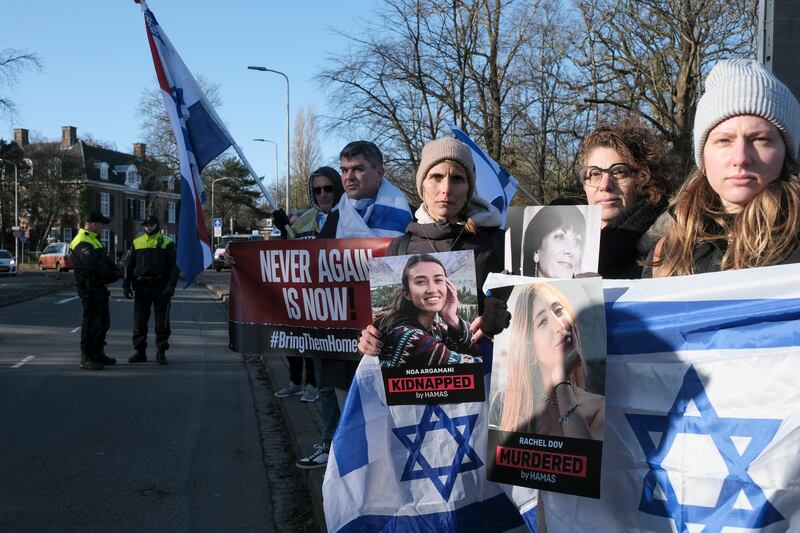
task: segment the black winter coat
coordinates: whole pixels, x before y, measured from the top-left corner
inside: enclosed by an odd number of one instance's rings
[[[599,253],[598,272],[605,279],[638,279],[642,277],[643,267],[638,263],[646,258],[650,250],[662,235],[658,234],[651,235],[651,230],[659,216],[667,209],[667,200],[663,199],[655,206],[644,200],[639,201],[633,206],[622,212],[602,229]]]

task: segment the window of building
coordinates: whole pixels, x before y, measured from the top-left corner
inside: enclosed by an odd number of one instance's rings
[[[63,241],[69,243],[73,238],[73,232],[72,228],[64,228],[63,231]]]
[[[108,179],[108,172],[109,166],[107,163],[103,162],[104,163],[101,163],[99,168],[100,172],[100,178],[103,180],[107,181]]]
[[[134,165],[129,165],[125,171],[125,185],[130,188],[139,189],[141,182],[141,178],[138,174],[137,169]]]
[[[176,221],[176,206],[175,202],[168,202],[167,207],[167,222],[170,223],[175,223]]]
[[[146,210],[146,202],[144,199],[140,199],[139,202],[139,208],[138,219],[140,220],[144,220],[146,216],[145,214]]]
[[[137,207],[136,203],[136,199],[131,198],[127,198],[126,203],[126,220],[136,220],[136,211]]]
[[[107,217],[110,216],[110,193],[100,192],[100,208],[102,215]]]
[[[101,241],[106,251],[110,251],[110,242],[111,230],[107,229],[103,229],[101,233]]]

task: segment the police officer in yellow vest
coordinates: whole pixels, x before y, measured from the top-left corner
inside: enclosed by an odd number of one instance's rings
[[[88,215],[84,228],[79,230],[78,235],[69,243],[78,293],[83,307],[81,338],[81,360],[80,365],[81,369],[96,370],[104,369],[104,365],[113,365],[117,361],[104,353],[106,335],[110,325],[109,302],[109,292],[106,286],[120,278],[120,270],[110,258],[98,236],[104,225],[110,223],[110,219],[97,212],[93,212]]]
[[[135,292],[134,312],[133,345],[136,353],[128,359],[129,363],[138,363],[147,361],[146,347],[150,307],[154,307],[156,343],[157,347],[156,361],[160,364],[167,364],[165,353],[169,346],[168,341],[171,332],[169,318],[170,302],[175,290],[179,273],[176,263],[176,244],[160,232],[159,222],[157,216],[151,215],[143,221],[145,233],[134,239],[126,265],[123,287],[125,297],[131,299]]]

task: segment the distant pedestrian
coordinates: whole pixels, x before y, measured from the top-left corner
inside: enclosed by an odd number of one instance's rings
[[[133,343],[135,354],[129,358],[128,363],[147,362],[146,350],[148,327],[151,306],[155,309],[156,361],[163,366],[167,364],[165,353],[169,347],[168,340],[171,332],[169,318],[171,298],[174,294],[179,272],[176,263],[176,247],[173,241],[161,233],[158,217],[151,215],[142,222],[145,232],[134,240],[125,266],[125,275],[123,285],[124,294],[127,299],[134,298],[134,312]]]
[[[81,351],[80,368],[90,370],[101,370],[106,365],[115,365],[116,359],[107,356],[104,351],[105,341],[110,324],[109,301],[109,292],[106,286],[120,279],[120,270],[107,254],[104,246],[98,237],[104,225],[110,223],[110,219],[97,212],[90,212],[84,226],[70,243],[70,247],[77,289],[83,309],[80,347]]]

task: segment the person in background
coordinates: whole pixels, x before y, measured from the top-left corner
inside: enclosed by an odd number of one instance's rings
[[[179,272],[176,262],[176,247],[173,241],[161,233],[158,217],[150,215],[142,223],[145,233],[134,239],[125,267],[123,286],[124,296],[129,299],[134,298],[134,308],[133,345],[136,352],[129,358],[128,363],[139,363],[147,361],[146,349],[149,317],[151,306],[155,312],[156,360],[159,365],[167,365],[165,353],[169,346],[168,340],[171,332],[169,318],[171,298],[174,294]]]
[[[311,173],[308,184],[311,208],[302,213],[298,219],[291,225],[296,238],[316,238],[324,224],[333,207],[338,204],[344,192],[340,174],[334,169],[324,165]]]
[[[332,209],[339,201],[344,192],[340,174],[332,167],[323,166],[312,172],[309,178],[309,194],[312,207],[303,213],[291,226],[296,238],[301,239],[315,239]],[[316,401],[318,397],[316,378],[314,367],[314,358],[306,357],[288,356],[290,383],[276,392],[275,396],[280,398],[292,396],[301,396],[301,401],[308,402]],[[306,375],[306,386],[301,385],[304,366]]]
[[[81,300],[83,311],[80,346],[81,350],[80,369],[101,370],[106,365],[114,365],[117,360],[104,354],[105,339],[110,326],[109,293],[107,286],[120,278],[120,271],[107,254],[102,242],[98,239],[98,235],[111,220],[98,212],[91,212],[86,219],[85,225],[70,243],[71,256],[74,266],[74,272],[78,294]]]
[[[666,234],[655,247],[646,276],[665,277],[800,262],[800,183],[797,160],[800,143],[800,104],[787,87],[756,60],[721,60],[708,75],[704,94],[699,101],[694,123],[694,154],[697,165],[674,199],[674,218]]]
[[[612,279],[635,279],[641,277],[644,260],[666,229],[669,219],[666,213],[671,176],[667,161],[665,144],[653,133],[630,118],[617,124],[599,125],[583,139],[579,154],[581,165],[581,177],[588,204],[601,206],[601,237],[599,253],[598,272],[602,277]]]
[[[345,146],[340,154],[340,168],[344,193],[327,219],[317,238],[350,238],[399,237],[412,219],[411,211],[401,190],[389,182],[384,175],[383,156],[380,150],[374,143],[367,141],[354,141]],[[322,468],[326,466],[332,441],[346,396],[358,365],[356,361],[332,359],[315,359],[320,363],[316,366],[320,400],[325,423],[321,443],[315,445],[315,452],[297,461],[296,466],[303,469]]]

